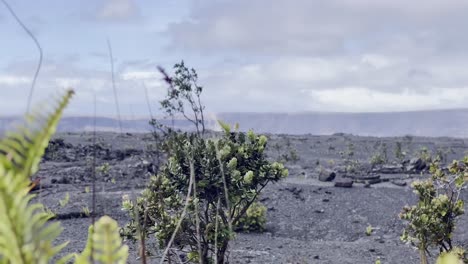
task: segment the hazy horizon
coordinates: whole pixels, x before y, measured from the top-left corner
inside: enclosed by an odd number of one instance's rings
[[[468,75],[464,69],[468,68],[468,38],[461,34],[468,24],[465,15],[468,10],[468,1],[408,1],[333,0],[324,2],[303,0],[270,2],[265,0],[210,1],[188,0],[160,1],[138,0],[105,0],[70,2],[51,0],[46,4],[34,1],[18,0],[8,2],[37,38],[44,52],[44,58],[33,98],[34,105],[71,86],[78,92],[65,114],[70,115],[92,115],[94,94],[98,103],[98,116],[115,116],[107,40],[111,42],[115,66],[115,78],[122,116],[146,116],[145,86],[154,109],[163,97],[166,87],[155,67],[161,65],[170,72],[172,65],[182,60],[198,71],[200,84],[204,87],[203,100],[209,112],[335,112],[339,113],[398,112],[468,107]],[[25,111],[28,91],[37,62],[38,53],[34,45],[4,6],[0,4],[0,30],[7,36],[0,45],[0,84],[3,102],[0,111],[3,115],[20,114]]]

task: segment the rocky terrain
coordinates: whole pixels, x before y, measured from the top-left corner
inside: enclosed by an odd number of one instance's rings
[[[468,149],[467,140],[459,138],[394,137],[390,138],[361,137],[344,134],[336,134],[328,136],[296,135],[269,135],[268,154],[271,159],[284,159],[291,175],[283,181],[266,188],[260,199],[267,207],[267,230],[263,233],[238,234],[232,244],[230,257],[231,263],[374,263],[379,257],[383,263],[418,263],[418,255],[416,251],[398,240],[403,226],[397,215],[404,205],[414,203],[415,197],[409,185],[412,181],[427,177],[427,165],[424,161],[424,153],[437,154],[446,162],[463,157]],[[93,140],[91,133],[62,133],[55,136],[49,147],[37,175],[41,180],[41,188],[36,190],[37,198],[55,212],[65,228],[60,238],[71,242],[63,253],[81,250],[86,242],[87,228],[91,221],[84,212],[91,209],[91,191]],[[129,134],[99,133],[97,137],[97,214],[109,214],[122,225],[129,219],[121,209],[121,197],[126,194],[135,196],[143,189],[148,178],[155,170],[155,159],[148,146],[152,141],[150,134]],[[458,244],[468,247],[468,215],[464,215],[459,221],[454,240]],[[129,243],[131,250],[130,263],[139,263],[135,255],[135,245]],[[370,236],[365,233],[368,226],[372,226],[375,230]],[[70,198],[65,206],[59,205],[66,200],[67,192]],[[157,253],[150,263],[156,263]],[[150,241],[148,247],[157,249]],[[462,196],[468,200],[466,191]]]

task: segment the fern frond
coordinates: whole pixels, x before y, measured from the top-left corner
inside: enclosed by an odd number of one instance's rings
[[[82,254],[76,257],[76,264],[90,264],[91,254],[93,254],[94,263],[107,264],[122,264],[126,263],[128,256],[128,246],[122,244],[122,240],[119,233],[119,228],[117,222],[108,216],[103,216],[95,223],[95,227],[91,226],[88,233],[88,242],[85,249],[83,250]]]
[[[4,139],[0,141],[0,263],[28,264],[33,263],[48,263],[67,243],[54,247],[53,242],[62,231],[59,223],[48,223],[51,217],[42,204],[31,204],[30,202],[34,195],[29,194],[30,177],[37,171],[40,160],[51,137],[54,133],[63,111],[73,94],[72,90],[68,91],[57,104],[52,113],[46,117],[39,115],[30,115],[26,117],[25,124],[17,129],[15,133],[9,132]]]
[[[68,90],[64,96],[57,101],[55,106],[49,115],[44,115],[44,108],[42,113],[28,114],[25,118],[25,123],[17,128],[16,132],[9,132],[6,136],[0,143],[0,153],[2,153],[0,160],[0,165],[9,170],[13,170],[18,177],[26,177],[28,178],[38,170],[38,165],[42,157],[51,137],[55,132],[61,117],[64,109],[68,104],[74,93],[72,90]]]

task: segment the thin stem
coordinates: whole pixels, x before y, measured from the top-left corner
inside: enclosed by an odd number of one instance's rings
[[[107,43],[110,61],[112,84],[113,91],[117,114],[118,119],[119,123],[120,133],[123,133],[122,126],[121,116],[117,92],[115,84],[114,67],[114,62],[112,50],[111,43],[109,39],[107,39]]]
[[[34,42],[39,52],[39,58],[38,62],[31,85],[28,97],[26,110],[26,114],[29,114],[30,108],[31,103],[35,86],[40,70],[42,65],[43,57],[43,52],[40,44],[35,36],[22,21],[16,14],[14,10],[11,7],[6,0],[1,0],[10,13],[14,18],[17,22],[23,29]]]
[[[174,241],[178,231],[180,229],[182,222],[185,217],[186,213],[189,203],[191,195],[192,187],[193,183],[193,179],[194,178],[190,177],[188,190],[183,210],[179,220],[173,233],[170,240],[163,253],[163,255],[161,259],[160,264],[163,264],[168,253]],[[193,163],[193,159],[189,162]]]
[[[92,176],[92,210],[91,217],[92,225],[94,226],[95,222],[96,212],[96,154],[97,156],[96,149],[96,128],[97,110],[96,95],[94,92],[94,101],[93,99],[94,107],[94,111],[93,116],[94,114],[93,123],[93,151],[92,168],[92,172],[91,170]],[[95,262],[94,261],[94,242],[91,246],[91,251],[90,255],[91,263]],[[94,228],[93,228],[93,232],[91,233],[94,233]]]
[[[200,232],[200,223],[199,208],[199,204],[197,198],[197,193],[195,175],[195,171],[194,167],[193,156],[190,163],[190,174],[191,180],[193,183],[193,189],[194,193],[193,196],[195,203],[195,214],[196,230],[197,242],[199,258],[199,262],[200,264],[204,264],[204,260],[202,257],[201,237]]]
[[[218,220],[220,204],[220,197],[218,197],[218,199],[216,207],[215,225],[215,239],[214,243],[215,243],[214,247],[215,253],[214,251],[214,256],[215,258],[214,263],[218,264],[218,239],[217,241],[218,235]]]
[[[231,211],[229,196],[229,191],[227,185],[226,179],[224,171],[224,166],[221,160],[220,153],[219,154],[218,144],[215,144],[215,147],[217,159],[219,164],[222,178],[226,205],[228,213],[227,215],[228,219],[228,223],[229,231],[232,232],[232,227],[231,214],[228,212],[232,212]]]

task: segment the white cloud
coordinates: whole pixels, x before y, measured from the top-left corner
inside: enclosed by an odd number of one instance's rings
[[[160,78],[160,76],[157,72],[153,70],[154,71],[127,71],[121,74],[123,80],[143,80]]]
[[[194,1],[189,17],[179,22],[170,24],[167,30],[171,48],[187,54],[200,54],[219,61],[212,67],[206,69],[207,77],[201,74],[210,102],[217,108],[232,111],[295,111],[308,110],[331,111],[391,111],[440,108],[467,107],[468,67],[468,37],[461,34],[468,25],[465,15],[468,11],[468,2],[459,0],[442,2],[437,0],[421,1],[405,1],[341,0],[319,1],[300,0],[294,1],[269,1],[228,0],[214,2]],[[233,61],[228,65],[222,63],[227,57]],[[235,95],[238,104],[229,103]]]
[[[32,79],[32,78],[22,76],[12,75],[0,75],[0,85],[13,85],[26,84],[31,83]]]
[[[106,0],[106,1],[97,12],[96,16],[99,20],[116,21],[125,21],[132,18],[138,17],[140,14],[138,7],[134,1],[135,0]]]
[[[56,77],[55,82],[58,87],[61,87],[68,88],[80,86],[79,85],[81,81],[81,80],[77,78],[57,78]]]
[[[347,0],[313,1],[307,0],[283,1],[257,0],[259,1],[238,0],[234,1],[194,1],[191,15],[184,20],[170,25],[167,32],[172,41],[170,46],[211,54],[218,54],[222,52],[239,52],[251,54],[265,54],[277,56],[292,55],[345,55],[351,52],[379,53],[383,51],[404,55],[423,56],[429,53],[460,51],[468,42],[468,38],[460,33],[467,25],[465,15],[468,10],[468,2],[459,0],[451,1],[409,1],[399,0],[395,1]]]
[[[381,69],[387,67],[391,65],[391,61],[386,56],[374,54],[364,54],[362,57],[362,62],[368,64],[373,67],[377,69]]]
[[[456,88],[432,89],[424,94],[410,92],[407,90],[402,93],[394,93],[377,91],[361,87],[345,87],[340,89],[316,91],[309,91],[309,97],[315,99],[319,105],[324,105],[336,111],[348,111],[352,109],[357,112],[380,112],[391,111],[397,109],[400,111],[407,110],[440,109],[447,108],[448,105],[455,107],[459,107],[463,106],[468,98],[468,87]]]

